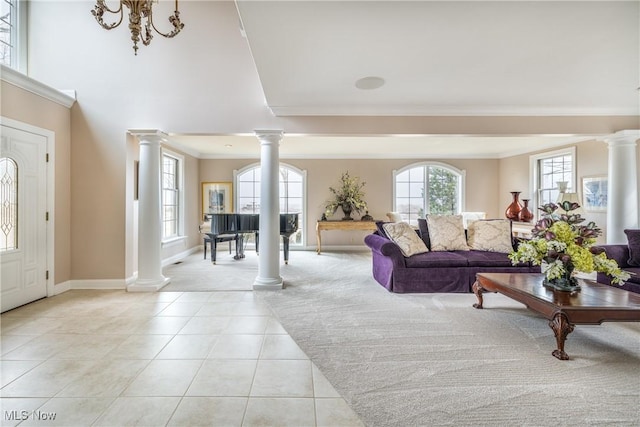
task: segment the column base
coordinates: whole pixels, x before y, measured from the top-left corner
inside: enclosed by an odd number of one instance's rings
[[[283,281],[281,277],[273,278],[263,278],[257,277],[254,282],[253,286],[253,290],[279,290],[283,289]]]
[[[138,279],[133,283],[127,286],[127,292],[155,292],[159,290],[171,282],[169,278],[163,276],[158,279]]]

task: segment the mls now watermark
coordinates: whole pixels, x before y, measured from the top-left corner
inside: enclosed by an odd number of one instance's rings
[[[52,421],[56,419],[57,413],[55,412],[45,412],[37,410],[32,411],[22,410],[12,410],[10,411],[4,411],[4,419],[7,421],[23,421],[27,420],[48,421]]]

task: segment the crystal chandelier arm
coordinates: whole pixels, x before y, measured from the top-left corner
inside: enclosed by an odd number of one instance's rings
[[[120,25],[123,19],[123,14],[122,3],[119,3],[118,9],[112,10],[106,5],[105,0],[97,0],[96,4],[91,12],[99,24],[104,28],[108,30],[112,29]],[[114,14],[120,13],[120,19],[116,22],[109,24],[104,22],[103,17],[105,11]]]

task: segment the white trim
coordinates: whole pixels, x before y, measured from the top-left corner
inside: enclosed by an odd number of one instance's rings
[[[516,105],[508,106],[481,106],[477,105],[453,106],[399,105],[324,105],[320,106],[267,106],[276,117],[297,116],[536,116],[638,116],[640,112],[637,106],[629,107],[595,107],[591,108],[546,106],[526,107]]]
[[[197,252],[202,251],[202,246],[198,245],[184,251],[162,260],[162,266],[163,268],[174,263],[182,260],[192,254]],[[137,277],[137,272],[133,274]]]
[[[0,63],[0,79],[10,84],[59,104],[67,108],[71,108],[76,101],[75,91],[66,91],[66,93],[51,87],[22,73]]]
[[[358,252],[364,252],[368,251],[368,247],[364,244],[360,245],[346,245],[342,246],[338,245],[331,245],[327,246],[323,244],[322,247],[321,256],[326,252],[331,251],[335,251]],[[316,250],[316,246],[306,249],[309,250]],[[290,258],[290,264],[292,261]]]
[[[164,147],[161,147],[161,159],[165,156],[170,157],[177,160],[177,165],[178,195],[178,218],[177,231],[178,235],[162,240],[162,247],[170,247],[187,238],[184,234],[185,213],[185,208],[184,169],[185,159],[183,155],[170,150]],[[163,174],[163,169],[164,161],[162,161],[161,170],[161,174]],[[161,199],[161,205],[164,206],[164,200]],[[162,218],[162,219],[164,223],[164,218]]]
[[[12,119],[0,116],[0,125],[35,134],[46,138],[46,152],[49,153],[49,161],[46,166],[46,193],[47,195],[46,208],[49,213],[49,220],[46,225],[47,244],[46,268],[49,272],[49,278],[47,282],[47,296],[55,296],[55,201],[55,132]]]
[[[163,144],[168,146],[176,150],[178,150],[196,158],[204,158],[202,153],[196,150],[187,147],[174,141],[169,136],[163,140]]]
[[[72,289],[71,286],[71,281],[64,281],[66,282],[62,282],[55,285],[54,288],[53,294],[52,294],[48,296],[53,296],[61,294],[68,291]]]
[[[125,278],[125,285],[128,289],[128,287],[136,282],[138,276],[138,272],[136,270],[133,275],[127,278]]]
[[[15,4],[17,14],[17,18],[15,24],[17,30],[15,36],[15,40],[11,40],[14,48],[11,54],[16,56],[16,63],[11,65],[17,70],[26,73],[28,69],[28,17],[30,2],[24,0],[22,1],[16,1]]]
[[[162,248],[167,248],[179,245],[180,244],[184,241],[187,240],[187,236],[176,236],[178,237],[173,237],[162,241],[161,244],[162,244]]]

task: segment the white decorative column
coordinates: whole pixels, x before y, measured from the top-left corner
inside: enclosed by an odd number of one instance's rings
[[[279,144],[283,135],[283,131],[261,130],[256,130],[255,133],[261,144],[261,182],[260,205],[259,236],[259,251],[258,274],[253,285],[253,290],[275,290],[283,288],[283,281],[279,273],[279,160]]]
[[[637,140],[640,139],[640,130],[625,130],[617,132],[605,140],[608,145],[609,154],[608,159],[608,183],[607,226],[606,240],[608,244],[626,243],[627,239],[623,230],[627,228],[638,228],[639,222],[638,206],[639,201],[638,194]]]
[[[129,131],[138,138],[140,147],[138,187],[138,271],[137,280],[126,288],[131,292],[153,292],[158,290],[169,283],[170,279],[163,276],[161,261],[162,221],[161,186],[161,143],[165,135],[161,132],[156,130]]]

